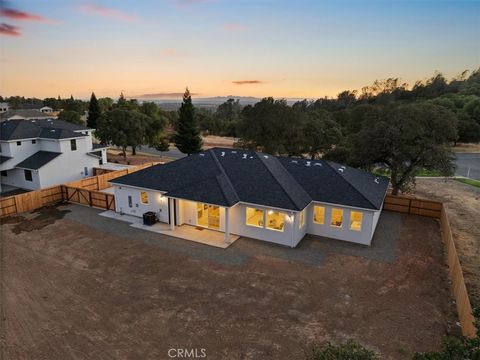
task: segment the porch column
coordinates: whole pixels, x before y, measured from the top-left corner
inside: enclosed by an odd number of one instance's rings
[[[227,206],[225,209],[225,231],[224,236],[225,234],[224,242],[226,243],[230,243],[230,232],[229,215],[229,209]]]
[[[175,230],[175,218],[174,207],[174,203],[175,199],[170,198],[168,199],[169,203],[169,212],[170,226],[170,230],[173,231]]]

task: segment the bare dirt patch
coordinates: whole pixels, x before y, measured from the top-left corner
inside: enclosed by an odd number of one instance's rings
[[[451,149],[455,152],[475,153],[480,153],[480,143],[459,143],[454,147]]]
[[[167,160],[159,156],[153,155],[147,155],[143,154],[131,155],[131,153],[127,152],[127,159],[126,162],[121,151],[117,150],[109,150],[107,154],[108,162],[112,162],[121,164],[130,165],[141,165],[146,163],[155,162],[162,162]]]
[[[474,187],[454,180],[434,179],[417,179],[416,189],[414,191],[415,195],[426,198],[444,202],[447,208],[454,239],[458,252],[464,275],[466,284],[473,306],[480,306],[480,199],[480,189]]]
[[[457,331],[455,311],[451,300],[437,222],[427,218],[403,216],[396,258],[392,264],[363,258],[329,253],[321,266],[309,266],[302,262],[288,261],[268,256],[254,257],[244,264],[235,266],[200,260],[126,237],[114,236],[73,220],[74,208],[69,206],[73,212],[63,219],[52,213],[53,222],[34,231],[14,234],[14,226],[39,220],[22,218],[16,223],[4,223],[1,227],[4,269],[2,277],[3,295],[5,358],[38,359],[165,359],[169,348],[206,348],[208,359],[302,359],[304,350],[309,343],[325,340],[337,341],[352,338],[378,352],[386,359],[410,359],[413,352],[438,349],[444,334]]]

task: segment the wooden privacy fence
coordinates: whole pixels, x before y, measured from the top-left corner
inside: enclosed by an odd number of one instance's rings
[[[108,182],[113,179],[157,164],[153,162],[137,166],[82,179],[64,184],[4,198],[0,198],[0,217],[8,216],[30,211],[40,208],[47,205],[62,201],[68,201],[91,206],[107,209],[114,209],[115,205],[113,195],[98,191],[109,187]]]
[[[474,337],[476,333],[475,320],[472,313],[472,309],[465,283],[461,266],[456,249],[446,209],[443,203],[434,201],[402,196],[387,195],[384,202],[384,209],[401,213],[424,216],[435,218],[440,220],[440,224],[442,240],[444,244],[449,270],[449,274],[452,284],[452,289],[455,300],[462,332],[463,336]]]
[[[443,206],[444,205],[440,202],[410,197],[399,196],[393,195],[386,195],[384,203],[384,209],[387,210],[403,213],[411,215],[417,215],[430,217],[440,219]]]
[[[104,192],[73,187],[62,185],[62,191],[64,194],[64,200],[67,201],[104,209],[109,210],[115,210],[115,202],[114,195]]]

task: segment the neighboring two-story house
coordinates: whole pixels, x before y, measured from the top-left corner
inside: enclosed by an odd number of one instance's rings
[[[75,180],[93,175],[93,168],[106,162],[106,146],[91,143],[93,129],[55,119],[37,119],[33,120],[8,120],[0,122],[0,169],[1,173],[0,184],[31,190],[47,187]]]

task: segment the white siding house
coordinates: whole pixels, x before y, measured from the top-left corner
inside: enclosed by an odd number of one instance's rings
[[[99,146],[92,143],[91,129],[57,120],[49,119],[39,119],[35,120],[8,120],[0,122],[0,144],[1,148],[0,159],[0,184],[31,190],[48,187],[93,175],[93,167],[97,167],[102,162],[106,162],[105,146]]]
[[[232,234],[257,239],[295,248],[306,234],[316,235],[370,246],[381,211],[389,179],[333,163],[276,157],[249,151],[216,148],[163,165],[157,165],[110,181],[114,187],[116,212],[141,217],[146,212],[154,212],[160,222],[170,224],[173,230],[176,226],[189,226],[202,227],[225,233],[226,242]]]

